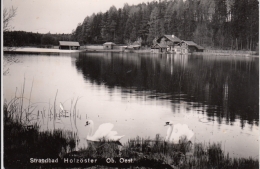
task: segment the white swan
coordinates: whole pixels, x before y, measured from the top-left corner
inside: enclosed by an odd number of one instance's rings
[[[64,109],[64,107],[62,103],[60,101],[60,105],[61,113],[60,115],[66,117],[70,117],[68,116],[67,115],[68,111]]]
[[[64,111],[64,107],[62,103],[60,101],[60,108],[63,112]]]
[[[193,137],[194,133],[191,129],[190,130],[187,124],[180,124],[180,123],[173,125],[173,122],[171,121],[167,122],[166,122],[165,126],[169,126],[168,130],[167,131],[167,135],[165,139],[165,141],[174,143],[175,144],[179,144],[180,140],[185,137],[188,141]]]
[[[121,136],[117,136],[117,132],[116,131],[112,131],[112,128],[115,126],[111,123],[105,123],[100,125],[94,134],[93,133],[94,122],[91,120],[87,120],[85,126],[88,126],[90,129],[89,133],[87,134],[87,138],[85,138],[89,141],[95,141],[93,142],[104,140],[113,142],[117,142],[125,135]]]

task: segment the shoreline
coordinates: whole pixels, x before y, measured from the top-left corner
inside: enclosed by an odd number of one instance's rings
[[[25,53],[32,54],[41,54],[60,53],[72,53],[89,52],[123,52],[125,51],[117,50],[109,50],[93,49],[89,49],[71,50],[65,50],[49,48],[40,48],[24,47],[25,48],[18,47],[19,48],[15,47],[9,49],[5,48],[4,48],[3,52],[6,53],[20,53],[27,54]]]
[[[4,46],[3,52],[6,53],[40,53],[38,54],[45,53],[78,53],[84,51],[82,50],[64,50],[49,48],[37,48],[27,47],[21,48],[23,47],[17,47],[9,48],[9,49],[5,47]]]
[[[237,56],[252,57],[259,57],[259,54],[253,53],[255,52],[249,53],[244,53],[241,51],[242,52],[236,51],[232,51],[228,52],[195,52],[190,55],[194,55],[199,56],[199,55],[206,56],[218,56],[223,57],[227,56],[229,57],[232,56],[230,57]]]
[[[15,53],[20,54],[18,53],[29,54],[52,54],[57,53],[55,54],[62,53],[71,53],[90,52],[98,52],[96,53],[103,52],[123,53],[151,53],[150,49],[144,49],[138,50],[126,51],[115,49],[108,50],[104,49],[90,49],[70,50],[64,50],[49,48],[43,48],[23,47],[16,47],[10,48],[4,47],[3,52],[6,53]],[[200,55],[207,56],[213,55],[214,56],[236,56],[255,57],[259,57],[259,53],[258,55],[256,51],[245,51],[225,50],[212,50],[207,51],[207,50],[204,52],[197,52],[189,53],[189,55],[196,55],[196,56]],[[155,53],[158,54],[169,54],[167,53]]]

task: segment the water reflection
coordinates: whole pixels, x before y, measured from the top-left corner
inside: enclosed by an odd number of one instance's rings
[[[171,120],[175,123],[187,123],[195,134],[191,141],[201,143],[206,142],[222,142],[226,151],[238,157],[255,157],[259,154],[258,149],[259,145],[258,140],[258,78],[259,72],[258,58],[232,57],[194,56],[122,53],[77,53],[73,54],[47,55],[26,54],[14,56],[21,62],[9,65],[10,73],[4,77],[4,98],[9,101],[20,94],[25,83],[24,98],[31,98],[31,103],[36,107],[35,112],[37,117],[42,115],[41,110],[48,117],[48,112],[59,111],[59,103],[63,104],[65,109],[71,112],[75,111],[73,118],[66,118],[56,122],[46,119],[36,118],[42,130],[57,128],[74,131],[82,138],[86,137],[85,125],[87,117],[95,121],[96,127],[103,123],[110,122],[115,124],[115,129],[120,134],[124,134],[123,143],[136,136],[153,138],[157,133],[165,138],[166,134],[165,122]],[[80,98],[75,110],[73,106],[77,99]]]
[[[124,94],[128,94],[137,98],[163,100],[170,102],[174,113],[181,109],[177,106],[182,102],[187,102],[186,109],[189,110],[189,107],[197,108],[198,113],[206,113],[209,121],[216,121],[220,124],[224,122],[231,125],[239,118],[241,128],[245,127],[245,123],[258,125],[259,115],[258,95],[259,91],[258,87],[259,75],[259,71],[258,58],[235,57],[193,56],[167,54],[169,55],[153,54],[111,53],[80,53],[75,60],[76,69],[83,74],[84,78],[94,84],[107,86],[111,90],[119,86]]]

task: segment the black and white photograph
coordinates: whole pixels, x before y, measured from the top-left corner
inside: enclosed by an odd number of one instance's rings
[[[1,0],[2,25],[1,42],[1,101],[1,168],[10,169],[75,168],[98,169],[259,169],[259,163],[259,0]]]

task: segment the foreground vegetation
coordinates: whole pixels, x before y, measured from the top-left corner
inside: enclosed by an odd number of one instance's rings
[[[125,167],[136,166],[148,168],[192,168],[196,169],[211,168],[224,168],[228,169],[233,168],[259,168],[259,164],[258,160],[250,158],[230,158],[229,154],[225,154],[221,147],[221,144],[217,143],[207,144],[197,143],[193,144],[187,140],[183,139],[180,144],[171,144],[164,142],[162,138],[158,135],[156,135],[155,139],[145,139],[138,137],[134,139],[130,139],[120,150],[117,145],[106,142],[95,146],[92,144],[86,149],[82,150],[77,153],[77,158],[84,157],[93,157],[101,160],[108,157],[112,157],[116,162],[120,162],[120,158],[122,157],[125,159],[130,159],[134,160],[134,164],[117,164],[117,166]]]
[[[4,166],[7,168],[40,168],[45,167],[49,168],[54,167],[73,167],[96,168],[97,166],[106,168],[107,167],[122,167],[131,168],[135,167],[154,168],[229,168],[258,168],[259,164],[258,160],[250,158],[230,158],[221,148],[221,144],[216,143],[210,144],[195,143],[193,144],[184,138],[179,145],[164,142],[163,138],[158,135],[153,139],[149,138],[145,139],[138,137],[130,140],[122,146],[117,144],[104,141],[97,143],[92,143],[86,148],[75,151],[76,149],[78,139],[77,134],[70,131],[55,130],[51,131],[40,131],[36,122],[34,125],[26,125],[19,120],[19,116],[15,116],[13,111],[16,105],[12,106],[5,104],[4,109]],[[44,159],[49,158],[58,158],[59,163],[55,164],[41,164],[33,165],[29,162],[31,157]],[[73,159],[86,159],[88,158],[95,159],[99,162],[95,164],[77,164],[75,163],[65,164],[63,159]],[[121,163],[123,160],[128,160],[127,162]]]
[[[56,130],[50,131],[39,131],[39,127],[36,123],[33,125],[25,125],[18,120],[18,119],[11,116],[11,112],[7,111],[7,107],[5,104],[4,109],[4,167],[9,168],[17,167],[17,166],[26,168],[31,166],[28,163],[30,158],[34,157],[43,158],[57,158],[63,152],[72,151],[75,147],[76,133],[69,131]]]

